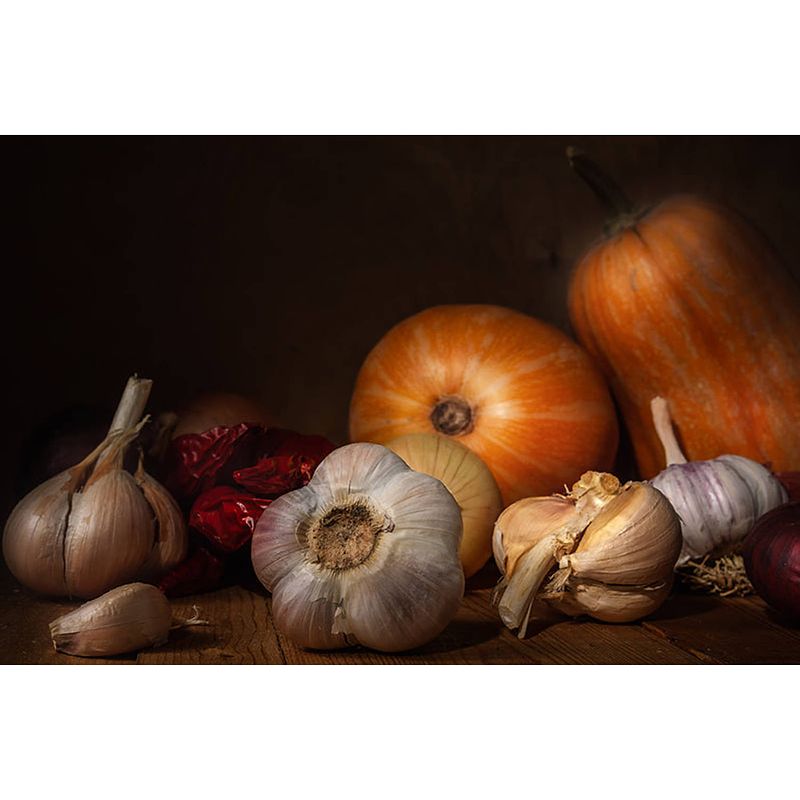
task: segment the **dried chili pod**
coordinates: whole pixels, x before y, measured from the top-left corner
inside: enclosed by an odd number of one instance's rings
[[[224,553],[231,553],[241,548],[250,541],[257,522],[264,510],[272,501],[267,499],[250,495],[237,489],[225,486],[217,486],[203,493],[194,501],[189,517],[189,526],[211,542],[216,549]]]
[[[225,561],[205,547],[196,545],[191,551],[188,557],[164,576],[158,583],[158,588],[169,597],[177,597],[211,591],[221,588],[224,584],[225,570]]]
[[[243,423],[232,427],[219,426],[199,434],[188,434],[178,437],[171,442],[165,457],[165,484],[179,502],[186,505],[200,493],[219,483],[231,483],[233,470],[253,464],[258,459],[259,441],[265,430],[257,425]]]
[[[251,467],[235,471],[233,475],[235,481],[246,490],[253,493],[266,496],[279,495],[300,488],[308,483],[318,462],[306,456],[269,456],[261,459]]]
[[[315,466],[335,449],[335,445],[323,436],[298,433],[292,430],[274,427],[266,430],[259,437],[258,448],[260,457],[274,456],[286,456],[305,457],[313,461]]]

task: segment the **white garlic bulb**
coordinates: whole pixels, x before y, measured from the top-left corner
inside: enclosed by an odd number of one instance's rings
[[[257,576],[272,594],[272,615],[278,629],[302,647],[318,649],[339,648],[358,643],[373,649],[390,652],[416,648],[437,636],[455,615],[464,591],[464,577],[459,558],[462,523],[458,505],[440,480],[413,470],[386,447],[358,442],[335,450],[321,462],[307,486],[279,497],[265,511],[253,532],[252,561]]]
[[[681,520],[683,543],[677,565],[681,566],[691,560],[708,555],[718,556],[735,550],[756,522],[763,514],[788,500],[788,494],[779,480],[760,464],[750,459],[736,455],[723,455],[711,460],[687,462],[678,444],[672,425],[666,400],[660,397],[651,399],[651,409],[656,430],[663,445],[668,466],[649,482],[666,495],[675,508]]]
[[[510,629],[519,629],[519,636],[524,638],[530,620],[536,616],[536,606],[544,603],[568,615],[586,614],[605,622],[630,622],[653,612],[668,595],[672,582],[673,571],[681,544],[680,524],[674,509],[662,493],[647,484],[631,482],[621,486],[617,478],[607,473],[586,472],[567,495],[524,499],[508,507],[497,520],[493,540],[495,558],[503,576],[495,594],[501,619]]]
[[[460,506],[463,524],[463,535],[460,548],[460,556],[466,579],[472,577],[492,556],[492,537],[493,525],[503,506],[500,491],[490,470],[478,455],[456,440],[433,433],[411,433],[396,438],[386,443],[386,447],[396,453],[413,469],[433,476],[441,480]]]
[[[129,380],[107,438],[78,465],[48,480],[25,496],[13,510],[5,526],[2,545],[4,558],[11,572],[20,583],[39,593],[56,596],[95,597],[112,588],[133,580],[159,576],[184,558],[188,547],[188,533],[180,510],[166,489],[145,473],[141,466],[134,477],[122,467],[127,448],[137,436],[143,423],[139,422],[153,382],[135,377]]]

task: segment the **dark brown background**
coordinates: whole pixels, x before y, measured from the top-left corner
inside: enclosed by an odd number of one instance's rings
[[[567,166],[564,151],[569,143],[586,149],[618,177],[635,200],[649,204],[671,192],[693,191],[731,203],[761,226],[796,273],[795,255],[800,249],[797,190],[800,167],[794,138],[602,137],[502,138],[32,138],[4,140],[8,198],[5,307],[4,512],[14,500],[24,445],[34,430],[63,408],[90,405],[112,408],[130,372],[155,379],[150,410],[174,409],[199,390],[230,390],[260,395],[285,425],[345,442],[349,395],[361,360],[387,327],[431,304],[467,302],[497,303],[520,309],[568,330],[564,292],[572,263],[602,229],[603,211]]]

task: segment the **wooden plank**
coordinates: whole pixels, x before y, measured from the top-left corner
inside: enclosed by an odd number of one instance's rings
[[[744,611],[755,615],[761,623],[781,631],[785,634],[800,637],[800,622],[789,619],[771,608],[758,595],[751,595],[744,597],[735,597],[729,598],[729,604]]]
[[[235,585],[226,589],[201,595],[171,600],[175,619],[190,619],[195,613],[210,624],[206,626],[193,626],[172,631],[168,642],[161,647],[141,652],[136,661],[143,664],[280,664],[285,663],[269,611],[267,593],[257,593]]]
[[[674,664],[699,663],[695,657],[662,640],[658,641],[644,631],[637,624],[623,625],[604,624],[585,619],[576,620],[553,617],[554,621],[541,626],[521,641],[514,633],[502,628],[502,639],[507,648],[519,648],[527,655],[527,663],[554,664]],[[483,596],[477,594],[465,597],[465,604],[481,609],[484,614],[496,616],[496,610],[490,606],[490,593]]]
[[[654,617],[639,625],[609,625],[583,620],[558,620],[535,631],[523,641],[503,627],[490,601],[493,578],[467,594],[455,619],[436,640],[414,652],[398,654],[382,654],[359,648],[330,652],[304,651],[276,632],[271,618],[268,593],[256,587],[238,586],[203,595],[172,600],[175,617],[191,617],[196,604],[200,616],[211,624],[173,631],[166,645],[139,653],[137,658],[123,656],[106,659],[83,659],[55,653],[49,638],[48,622],[79,605],[73,602],[40,598],[20,588],[9,577],[0,581],[0,662],[18,664],[428,664],[634,664],[727,663],[797,663],[800,659],[800,628],[776,617],[759,598],[725,599],[683,593],[674,595]]]
[[[679,592],[672,595],[661,609],[642,623],[642,627],[707,663],[740,664],[789,664],[800,663],[800,638],[754,613],[752,603],[748,609],[735,599]]]

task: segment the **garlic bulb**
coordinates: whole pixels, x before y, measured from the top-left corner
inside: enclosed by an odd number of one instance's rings
[[[163,644],[167,641],[172,623],[172,616],[169,602],[163,593],[153,585],[142,583],[131,583],[116,588],[82,605],[78,609],[56,619],[49,626],[51,637],[56,651],[81,656],[109,656],[133,652],[138,650]]]
[[[135,477],[122,467],[127,449],[139,433],[143,422],[139,422],[152,385],[151,381],[134,377],[129,380],[106,439],[78,465],[50,479],[25,496],[13,510],[6,524],[3,537],[3,555],[10,570],[19,582],[37,592],[55,596],[96,597],[111,588],[145,576],[156,577],[184,559],[188,544],[187,531],[180,511],[165,488],[145,473],[141,465]]]
[[[494,594],[501,618],[510,629],[518,628],[520,638],[524,637],[536,603],[543,602],[567,615],[587,614],[602,621],[615,622],[632,621],[653,612],[668,595],[681,542],[679,520],[669,501],[659,491],[644,483],[631,482],[621,486],[617,478],[607,473],[586,472],[567,495],[524,499],[508,507],[496,521],[493,543],[496,562],[504,576]]]
[[[400,651],[420,646],[437,636],[455,615],[463,595],[464,579],[458,553],[463,529],[458,505],[440,480],[410,469],[402,459],[383,446],[356,442],[333,451],[320,464],[307,486],[279,497],[263,513],[254,532],[251,557],[257,577],[272,594],[272,614],[277,628],[300,646],[319,649],[341,648],[356,643],[381,651]]]
[[[666,399],[659,397],[651,399],[651,409],[656,430],[664,448],[668,467],[649,482],[670,500],[681,520],[683,543],[677,565],[682,566],[692,559],[708,555],[717,556],[735,550],[762,514],[788,501],[788,494],[779,480],[761,465],[750,459],[735,455],[722,455],[712,460],[687,462],[678,444],[672,425]]]
[[[459,553],[465,577],[469,578],[479,570],[492,555],[492,532],[494,522],[502,509],[502,500],[497,483],[485,463],[471,450],[456,440],[429,433],[415,433],[397,437],[385,445],[398,455],[413,469],[430,475],[442,481],[460,507],[463,525],[463,535]]]

